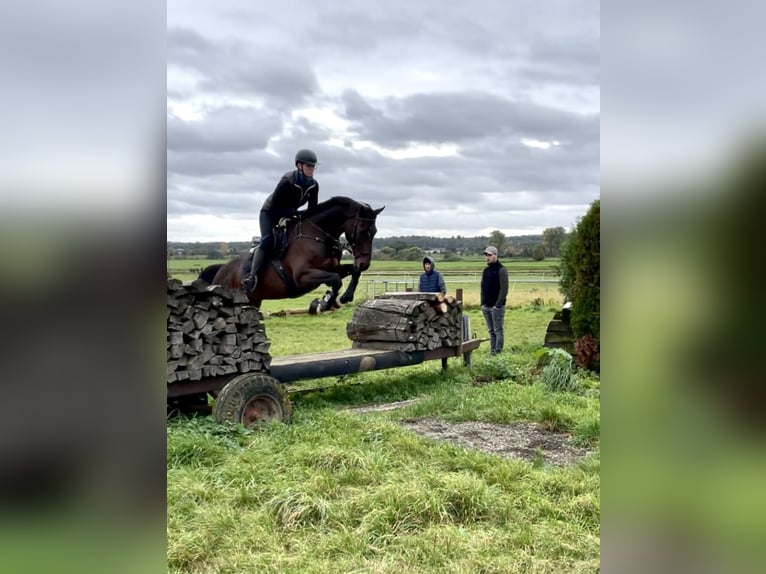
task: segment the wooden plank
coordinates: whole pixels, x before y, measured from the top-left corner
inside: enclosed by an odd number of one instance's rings
[[[566,333],[572,333],[571,327],[570,323],[567,323],[560,320],[553,320],[549,322],[547,328],[547,332]]]
[[[313,362],[319,362],[327,360],[346,359],[376,354],[385,353],[385,351],[372,351],[364,349],[346,349],[338,351],[333,351],[276,357],[272,357],[272,367],[290,364],[309,364]]]
[[[545,336],[544,344],[553,343],[573,343],[574,339],[573,334],[564,334],[560,333],[548,332]]]

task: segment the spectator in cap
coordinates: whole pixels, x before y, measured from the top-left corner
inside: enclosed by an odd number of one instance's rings
[[[498,251],[496,247],[490,245],[485,248],[484,255],[487,266],[483,271],[481,283],[481,309],[486,323],[490,338],[490,355],[495,355],[503,351],[504,341],[503,327],[506,299],[508,291],[508,271],[498,260]]]
[[[420,276],[419,283],[419,291],[422,292],[433,293],[440,292],[446,295],[446,286],[441,273],[435,270],[435,261],[429,256],[425,256],[422,262],[424,271]]]

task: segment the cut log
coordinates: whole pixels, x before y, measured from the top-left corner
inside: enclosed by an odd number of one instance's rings
[[[374,309],[388,313],[396,314],[411,317],[416,317],[428,307],[428,302],[417,300],[376,299],[365,301],[362,305],[357,307],[357,309]]]
[[[378,298],[363,303],[357,306],[351,321],[347,325],[347,335],[353,342],[354,347],[377,349],[396,349],[404,351],[430,350],[442,347],[459,345],[461,341],[462,307],[454,299],[450,301],[440,293],[387,293]]]
[[[441,302],[445,301],[447,297],[443,294],[439,292],[437,293],[413,292],[389,292],[377,296],[376,299],[393,299],[416,300],[420,300]]]

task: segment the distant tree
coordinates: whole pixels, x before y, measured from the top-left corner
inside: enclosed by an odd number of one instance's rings
[[[421,249],[414,246],[412,246],[398,251],[395,258],[399,260],[414,261],[422,259],[423,253]]]
[[[229,247],[227,243],[223,242],[221,242],[218,246],[218,251],[225,257],[229,252]]]
[[[396,250],[393,247],[387,246],[379,250],[375,257],[384,260],[389,260],[394,258],[396,254]]]
[[[558,257],[560,254],[560,249],[563,242],[566,237],[566,232],[564,228],[559,226],[557,227],[547,228],[543,230],[542,239],[542,244],[545,249],[546,254],[551,257]]]
[[[225,257],[226,256],[219,251],[220,250],[215,249],[211,249],[206,253],[206,257],[209,259],[221,259]]]
[[[591,205],[588,212],[579,222],[562,247],[560,290],[572,304],[571,323],[573,334],[577,337],[592,336],[600,346],[600,200],[595,200]]]
[[[501,254],[504,250],[506,240],[506,236],[499,230],[495,230],[490,233],[489,239],[489,244],[495,246],[498,250]]]
[[[387,243],[387,246],[392,248],[397,252],[407,248],[410,246],[406,242],[399,240],[395,241],[394,241]]]
[[[539,244],[532,249],[532,259],[535,261],[543,261],[546,256],[546,252],[542,244]]]
[[[464,259],[458,255],[454,250],[448,249],[444,252],[442,259],[443,261],[448,262],[461,261]]]

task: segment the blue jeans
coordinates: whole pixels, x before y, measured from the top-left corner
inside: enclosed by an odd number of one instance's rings
[[[486,323],[490,338],[490,354],[494,355],[502,351],[504,344],[503,321],[504,321],[505,305],[499,308],[482,306],[481,309]]]

